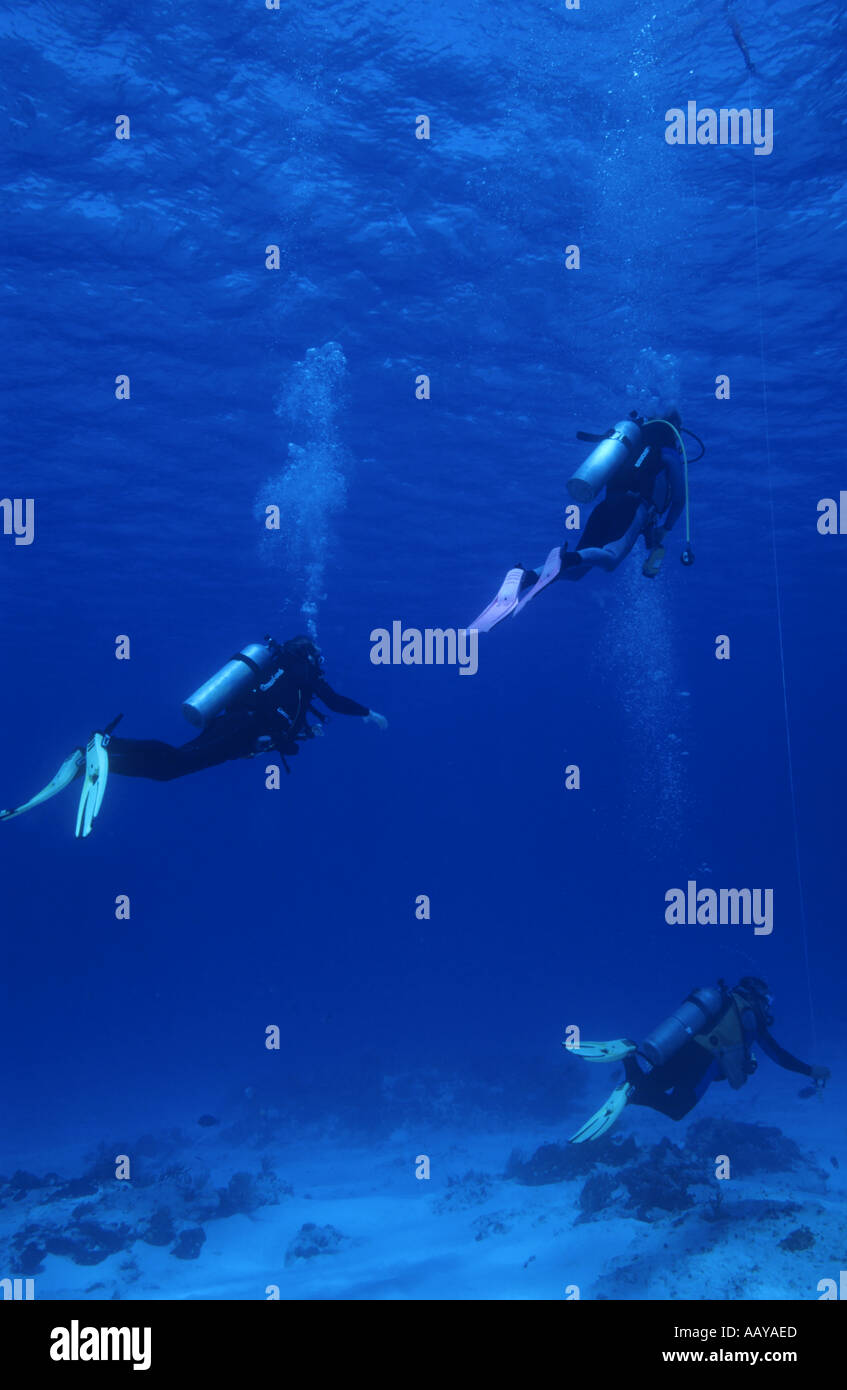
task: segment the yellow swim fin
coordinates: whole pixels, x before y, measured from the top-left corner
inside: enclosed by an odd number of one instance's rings
[[[604,1105],[594,1113],[576,1133],[569,1139],[569,1143],[575,1144],[593,1141],[605,1134],[616,1122],[635,1090],[635,1085],[624,1080],[612,1093]]]
[[[600,1062],[614,1062],[632,1054],[637,1050],[637,1043],[625,1038],[610,1041],[598,1042],[584,1041],[574,1045],[564,1042],[563,1047],[571,1053],[589,1061]]]
[[[644,577],[655,578],[661,567],[665,554],[665,548],[661,544],[652,549],[642,565],[642,573]]]

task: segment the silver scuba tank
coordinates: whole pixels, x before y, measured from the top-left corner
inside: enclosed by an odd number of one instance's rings
[[[279,650],[273,642],[247,644],[238,652],[217,672],[202,685],[183,703],[182,710],[188,721],[196,727],[203,728],[224,709],[230,709],[244,699],[259,684],[267,679],[279,665]]]
[[[687,1041],[713,1024],[724,1008],[725,1000],[721,990],[717,987],[708,986],[694,990],[671,1016],[653,1030],[640,1044],[639,1050],[653,1066],[659,1066],[670,1060]]]
[[[608,436],[600,441],[569,480],[567,486],[571,497],[578,503],[586,504],[594,500],[604,486],[623,463],[637,460],[644,447],[641,429],[637,423],[629,419],[617,422]]]

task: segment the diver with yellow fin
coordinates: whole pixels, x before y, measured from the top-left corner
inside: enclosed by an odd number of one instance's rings
[[[610,572],[617,568],[642,535],[648,552],[641,570],[645,577],[655,578],[665,556],[665,537],[685,510],[685,543],[681,556],[682,564],[692,565],[694,558],[691,546],[687,451],[681,434],[691,434],[701,446],[700,459],[706,450],[697,436],[684,429],[678,410],[671,408],[659,417],[645,421],[634,412],[601,436],[579,431],[577,437],[596,446],[567,483],[570,494],[576,504],[590,504],[605,488],[605,496],[591,512],[577,547],[570,552],[567,542],[551,550],[543,567],[530,571],[518,565],[509,571],[496,597],[469,627],[486,632],[510,615],[516,616],[529,601],[557,580],[580,580],[594,567]]]
[[[183,714],[201,733],[179,748],[157,740],[115,738],[113,731],[122,716],[91,736],[87,747],[75,749],[43,791],[16,808],[0,811],[0,821],[13,818],[57,795],[80,776],[84,776],[75,831],[77,838],[88,837],[101,807],[109,773],[166,782],[231,760],[278,752],[287,771],[286,758],[298,753],[301,743],[321,732],[326,716],[312,706],[315,697],[334,713],[358,716],[384,730],[388,724],[384,716],[333,690],[324,677],[322,652],[308,636],[298,636],[281,645],[270,637],[242,648],[183,704]],[[317,725],[309,723],[309,714],[319,721]]]
[[[639,1045],[627,1038],[598,1043],[562,1044],[571,1053],[593,1062],[623,1061],[625,1077],[606,1101],[568,1141],[574,1144],[597,1140],[611,1128],[627,1104],[646,1106],[673,1120],[681,1120],[700,1101],[713,1081],[727,1080],[732,1089],[740,1089],[758,1067],[752,1050],[754,1043],[781,1068],[810,1077],[819,1090],[830,1076],[828,1067],[804,1063],[782,1048],[770,1034],[772,997],[764,980],[747,975],[730,991],[722,980],[717,985],[694,989],[674,1013],[650,1033]],[[644,1071],[639,1056],[650,1066]]]

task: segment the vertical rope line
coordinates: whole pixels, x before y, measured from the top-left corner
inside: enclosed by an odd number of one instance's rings
[[[817,1051],[817,1030],[812,988],[808,936],[808,930],[799,835],[799,829],[785,659],[782,600],[777,541],[769,421],[769,407],[761,285],[759,223],[755,158],[755,151],[751,154],[756,288],[759,332],[759,347],[770,519],[779,653],[789,786],[791,798],[794,850],[798,889],[800,919],[813,1048]],[[748,100],[752,113],[752,84],[748,82]]]

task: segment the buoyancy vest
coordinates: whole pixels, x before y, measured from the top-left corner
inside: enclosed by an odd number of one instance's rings
[[[730,991],[728,1007],[713,1026],[706,1032],[695,1035],[693,1040],[719,1060],[725,1078],[733,1089],[740,1089],[755,1070],[757,1065],[749,1047],[748,1038],[743,1025],[743,1011],[749,1008],[749,1002],[741,995]]]

